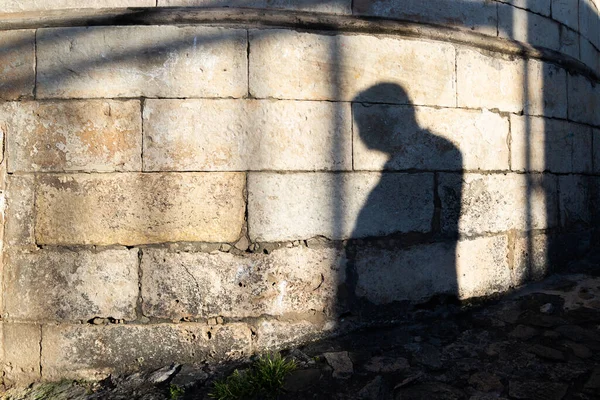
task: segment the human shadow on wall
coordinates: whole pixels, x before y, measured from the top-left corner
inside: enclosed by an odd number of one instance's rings
[[[458,293],[456,270],[458,226],[461,205],[462,177],[462,155],[458,148],[449,140],[420,126],[416,115],[420,113],[427,118],[436,118],[439,110],[429,107],[413,107],[407,93],[401,86],[391,83],[380,83],[362,92],[353,99],[354,137],[354,174],[376,175],[382,170],[378,182],[370,192],[357,218],[352,235],[345,248],[347,264],[345,282],[339,286],[337,312],[342,315],[362,314],[368,318],[384,311],[384,305],[392,305],[407,301],[414,302],[445,294],[455,297]],[[369,101],[388,98],[403,105],[376,104]],[[444,201],[440,201],[437,186],[443,183]],[[398,309],[392,306],[389,311],[393,314]]]

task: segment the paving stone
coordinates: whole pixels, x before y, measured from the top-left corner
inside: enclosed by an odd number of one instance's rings
[[[0,125],[4,125],[4,133],[7,138],[8,172],[61,171],[140,171],[142,147],[140,109],[139,101],[120,101],[86,100],[80,101],[37,102],[4,103],[0,108]]]
[[[292,372],[285,379],[283,387],[286,391],[291,392],[300,392],[308,390],[317,384],[322,375],[322,371],[318,369],[312,368],[307,369],[300,369]]]
[[[564,354],[560,351],[540,344],[534,344],[527,350],[530,352],[540,357],[545,359],[561,361],[565,360]]]
[[[507,335],[511,337],[522,340],[527,340],[535,336],[539,335],[539,330],[525,325],[519,324]]]
[[[431,23],[437,24],[450,25],[460,29],[471,30],[495,36],[497,23],[496,5],[491,1],[471,1],[428,4],[418,0],[357,0],[353,2],[353,14],[364,15],[369,15],[382,17]]]
[[[572,350],[575,355],[576,356],[583,359],[587,359],[591,357],[592,357],[593,354],[589,348],[581,344],[572,342],[566,342],[565,345],[568,348]]]
[[[313,310],[331,313],[336,304],[338,285],[344,281],[345,265],[342,251],[330,248],[318,250],[301,247],[274,250],[268,255],[261,254],[240,256],[219,252],[214,254],[185,252],[172,252],[162,249],[145,249],[141,260],[142,278],[141,284],[143,301],[142,309],[145,316],[178,320],[182,318],[207,318],[220,316],[234,318],[258,317],[266,315],[279,316],[296,313],[309,313]]]
[[[150,97],[241,97],[247,94],[246,30],[198,26],[107,26],[103,27],[77,27],[40,29],[37,33],[37,98],[53,98]]]
[[[323,354],[328,363],[333,369],[333,377],[339,379],[346,379],[350,378],[354,371],[352,362],[349,357],[347,352],[330,352]]]
[[[5,317],[14,320],[41,321],[47,320],[70,321],[85,321],[97,317],[132,320],[136,318],[135,311],[138,294],[138,249],[111,249],[98,252],[80,250],[76,252],[64,251],[42,250],[36,252],[8,251],[4,272],[5,296],[4,307]]]
[[[35,30],[14,30],[0,32],[0,100],[15,100],[33,97],[33,93],[35,84]],[[10,4],[2,4],[3,12],[7,12],[7,8]]]
[[[129,245],[152,243],[186,241],[233,242],[240,238],[245,210],[243,195],[245,180],[243,173],[203,173],[123,174],[72,175],[45,175],[39,178],[36,190],[36,239],[38,244],[55,244],[59,245],[82,244],[108,245],[113,244]]]
[[[190,323],[184,323],[175,325],[166,324],[146,325],[110,325],[101,327],[82,325],[44,325],[42,347],[42,364],[43,378],[49,380],[62,378],[87,379],[102,377],[112,373],[125,372],[136,366],[146,369],[158,368],[173,362],[184,363],[192,363],[213,358],[232,359],[239,359],[250,354],[251,338],[251,331],[245,324],[237,323],[210,327],[204,324]]]
[[[425,42],[386,37],[377,37],[361,35],[338,35],[334,36],[295,32],[288,30],[259,30],[250,32],[250,93],[257,98],[269,98],[288,99],[362,101],[380,103],[455,106],[454,46],[437,42]],[[378,85],[376,91],[372,87],[381,82],[387,82],[393,85]],[[398,90],[398,86],[405,88]]]
[[[349,104],[341,103],[302,101],[239,100],[227,99],[219,100],[197,99],[176,100],[172,99],[148,100],[144,107],[144,170],[149,171],[229,171],[252,170],[352,170],[351,112]]]
[[[460,390],[452,386],[442,383],[433,382],[429,383],[422,383],[397,391],[395,395],[395,400],[419,400],[429,398],[443,400],[460,400],[466,398],[465,394]]]
[[[426,107],[353,104],[354,123],[353,132],[354,168],[360,170],[407,170],[412,169],[457,171],[464,170],[508,170],[509,152],[508,145],[508,119],[487,111],[474,111],[451,109],[437,109]]]
[[[441,173],[439,177],[439,184],[438,191],[442,202],[441,223],[442,231],[449,233],[457,231],[465,235],[473,235],[485,233],[504,232],[513,229],[523,231],[529,229],[543,229],[557,226],[557,182],[555,176],[543,175],[504,174],[484,175],[469,173],[463,175],[459,174]],[[538,188],[528,196],[527,186]]]
[[[427,173],[404,174],[388,173],[361,173],[344,174],[300,173],[286,174],[264,173],[250,173],[248,177],[248,216],[249,236],[252,241],[280,241],[302,239],[320,236],[338,240],[353,237],[383,236],[394,233],[407,232],[426,232],[430,230],[433,213],[433,174]]]
[[[396,372],[406,370],[410,368],[408,361],[404,358],[400,357],[379,356],[371,358],[364,366],[364,369],[370,372],[379,373],[385,373]]]
[[[426,343],[421,345],[419,349],[414,353],[414,357],[416,361],[420,364],[432,369],[440,369],[442,366],[441,353],[438,347]]]
[[[546,400],[559,400],[563,398],[567,392],[568,386],[567,384],[553,382],[535,381],[527,381],[523,382],[511,380],[509,383],[509,395],[517,399]]]
[[[470,376],[469,380],[469,384],[473,386],[478,390],[485,392],[501,392],[505,389],[499,377],[493,374],[485,372],[478,372]]]

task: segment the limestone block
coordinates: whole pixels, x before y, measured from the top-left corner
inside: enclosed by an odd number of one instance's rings
[[[356,266],[358,275],[357,295],[366,298],[376,304],[384,304],[404,300],[419,301],[440,293],[454,294],[462,298],[478,297],[508,290],[511,285],[511,277],[508,265],[508,241],[505,235],[452,242],[420,245],[401,250],[380,249],[373,247],[357,252]]]
[[[267,351],[278,351],[283,348],[291,348],[307,342],[307,341],[314,340],[332,333],[336,329],[336,325],[334,321],[329,321],[322,323],[313,323],[308,321],[272,320],[263,320],[257,322],[256,333],[255,351],[259,353]]]
[[[354,168],[360,170],[404,170],[415,169],[456,171],[465,170],[507,170],[509,158],[508,139],[509,128],[508,119],[487,111],[475,111],[452,109],[437,109],[425,107],[353,104],[354,123],[353,134]]]
[[[4,125],[5,134],[7,138],[8,164],[9,172],[56,171],[124,171],[141,170],[141,122],[139,101],[116,101],[91,100],[85,101],[33,102],[7,103],[0,106],[0,126]]]
[[[593,205],[591,204],[590,187],[589,177],[581,175],[566,175],[564,176],[559,176],[559,194],[560,214],[561,226],[568,228],[586,226],[590,225],[591,221],[591,213]]]
[[[158,6],[182,6],[205,7],[216,7],[214,6],[272,9],[283,9],[299,11],[306,11],[335,14],[343,14],[348,15],[352,14],[351,0],[330,0],[324,1],[316,0],[308,1],[286,0],[249,0],[221,1],[217,3],[212,0],[158,0]]]
[[[561,173],[584,172],[591,172],[592,160],[592,133],[590,127],[565,121],[515,115],[511,115],[511,166],[514,171],[535,171],[539,172],[546,171]]]
[[[34,176],[30,175],[19,175],[16,174],[7,176],[7,188],[5,216],[6,220],[4,235],[5,243],[8,247],[13,246],[31,246],[35,247],[34,226],[34,207],[35,201]]]
[[[439,186],[438,191],[441,201],[441,227],[443,232],[452,233],[457,231],[461,234],[467,236],[516,230],[547,229],[557,225],[557,186],[556,177],[551,175],[496,174],[486,175],[470,173],[461,176],[461,174],[441,173],[439,179]]]
[[[579,59],[580,54],[579,51],[579,46],[580,36],[577,32],[570,29],[563,25],[560,25],[560,44],[559,51],[574,58]]]
[[[579,31],[578,16],[578,6],[579,0],[552,0],[552,18],[560,22],[577,31]]]
[[[16,30],[12,31],[0,31],[0,100],[14,100],[25,98],[32,97],[35,84],[35,30]],[[3,10],[5,6],[3,3]]]
[[[121,324],[102,326],[76,325],[47,325],[43,327],[42,356],[43,379],[47,380],[68,379],[98,379],[113,373],[130,372],[139,368],[148,369],[158,368],[173,363],[200,363],[206,360],[213,359],[225,361],[239,359],[250,354],[251,348],[251,331],[245,324],[235,323],[210,327],[206,324],[190,323],[180,324],[128,325]]]
[[[239,238],[244,220],[245,206],[243,196],[245,178],[243,173],[188,173],[140,174],[115,174],[77,175],[46,174],[40,177],[36,190],[36,243],[41,244],[67,245],[71,244],[122,245],[185,241],[233,242]]]
[[[89,0],[83,3],[79,0],[54,0],[50,1],[30,0],[4,0],[2,12],[46,11],[44,10],[73,9],[79,9],[83,7],[88,8],[111,8],[134,7],[154,7],[157,0]]]
[[[239,100],[196,100],[146,100],[144,110],[144,168],[151,171],[166,170],[190,171],[289,170],[348,170],[352,168],[351,112],[349,103],[299,101]]]
[[[579,0],[579,30],[582,36],[583,36],[589,40],[598,48],[600,48],[600,19],[598,11],[592,0]]]
[[[455,51],[452,45],[436,42],[426,42],[386,37],[378,37],[362,35],[323,35],[297,32],[288,30],[259,30],[250,32],[250,93],[256,98],[274,98],[320,100],[352,100],[363,91],[385,81],[402,86],[408,95],[396,90],[372,90],[360,96],[361,101],[407,104],[455,106]]]
[[[401,174],[397,173],[355,173],[337,174],[315,173],[281,174],[269,173],[250,173],[248,179],[248,221],[250,239],[260,241],[279,241],[309,238],[320,235],[333,239],[345,239],[351,237],[383,236],[399,232],[426,232],[430,231],[433,214],[433,174],[429,173]]]
[[[37,94],[39,98],[134,97],[240,97],[247,94],[246,30],[198,26],[118,26],[114,27],[80,27],[39,29],[37,35]]]
[[[29,383],[40,379],[40,359],[41,325],[31,324],[9,323],[4,322],[0,325],[3,336],[4,352],[4,379],[9,383]]]
[[[569,119],[579,122],[600,126],[600,114],[598,111],[600,108],[600,87],[597,83],[595,85],[582,75],[573,75],[569,74],[568,79],[569,83],[568,100],[569,110],[568,108]]]
[[[547,234],[535,234],[520,236],[515,239],[513,254],[514,259],[513,264],[513,280],[515,285],[519,285],[531,280],[540,280],[549,273],[550,268],[548,254],[550,241]]]
[[[143,312],[147,316],[177,320],[188,317],[197,318],[207,318],[219,316],[235,318],[256,317],[263,315],[283,316],[292,313],[329,312],[335,305],[338,285],[344,280],[345,266],[342,250],[330,249],[309,249],[305,247],[278,249],[267,255],[236,256],[228,253],[176,253],[161,249],[146,249],[142,259],[142,282]]]
[[[432,23],[437,24],[450,25],[460,28],[473,30],[495,36],[497,23],[496,5],[494,1],[486,0],[469,0],[457,2],[436,0],[426,2],[419,0],[357,0],[353,2],[353,14],[367,15]]]
[[[120,319],[135,319],[135,310],[138,293],[137,249],[130,250],[122,249],[114,249],[97,252],[82,250],[76,252],[43,250],[35,252],[11,251],[5,260],[5,300],[4,317],[13,320],[27,320],[31,321],[58,320],[84,321],[97,317]]]
[[[529,10],[538,14],[541,14],[545,16],[550,16],[551,8],[551,0],[498,0],[501,2],[513,5],[513,6],[524,9]]]
[[[594,71],[599,72],[599,61],[600,53],[594,46],[591,42],[582,36],[580,36],[580,49],[581,61]]]
[[[499,4],[498,12],[499,18],[498,31],[500,37],[511,39],[537,46],[558,50],[560,44],[559,35],[560,31],[559,24],[553,20],[528,11],[505,4]]]
[[[566,71],[554,65],[535,60],[507,59],[470,49],[460,49],[457,54],[458,107],[485,108],[518,113],[522,111],[531,115],[542,115],[566,118]],[[525,80],[524,71],[528,72]]]

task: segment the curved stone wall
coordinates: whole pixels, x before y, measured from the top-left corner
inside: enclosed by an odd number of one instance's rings
[[[41,3],[13,2],[0,19],[0,96],[0,129],[4,143],[2,169],[4,202],[2,328],[5,382],[99,376],[116,371],[154,368],[168,363],[234,359],[367,324],[384,314],[441,294],[467,299],[500,294],[576,259],[593,245],[599,169],[598,17],[592,2],[544,1],[502,3],[468,1],[449,4],[387,1],[307,2],[308,10],[344,15],[299,14],[297,4],[248,2],[245,7],[292,7],[292,11],[175,9],[36,11]],[[215,2],[164,4],[157,5],[222,6]],[[97,6],[155,6],[120,2]],[[362,18],[373,14],[389,20]]]

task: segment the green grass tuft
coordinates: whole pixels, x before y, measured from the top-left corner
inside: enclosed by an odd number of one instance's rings
[[[254,362],[250,368],[241,372],[236,370],[228,377],[222,380],[215,382],[212,390],[209,394],[210,397],[219,400],[232,400],[245,399],[268,398],[272,399],[277,397],[281,390],[286,376],[291,372],[296,369],[296,363],[292,360],[286,360],[278,353],[264,355]]]
[[[184,395],[185,391],[186,390],[177,385],[173,384],[172,383],[169,387],[169,394],[170,400],[177,400]]]

